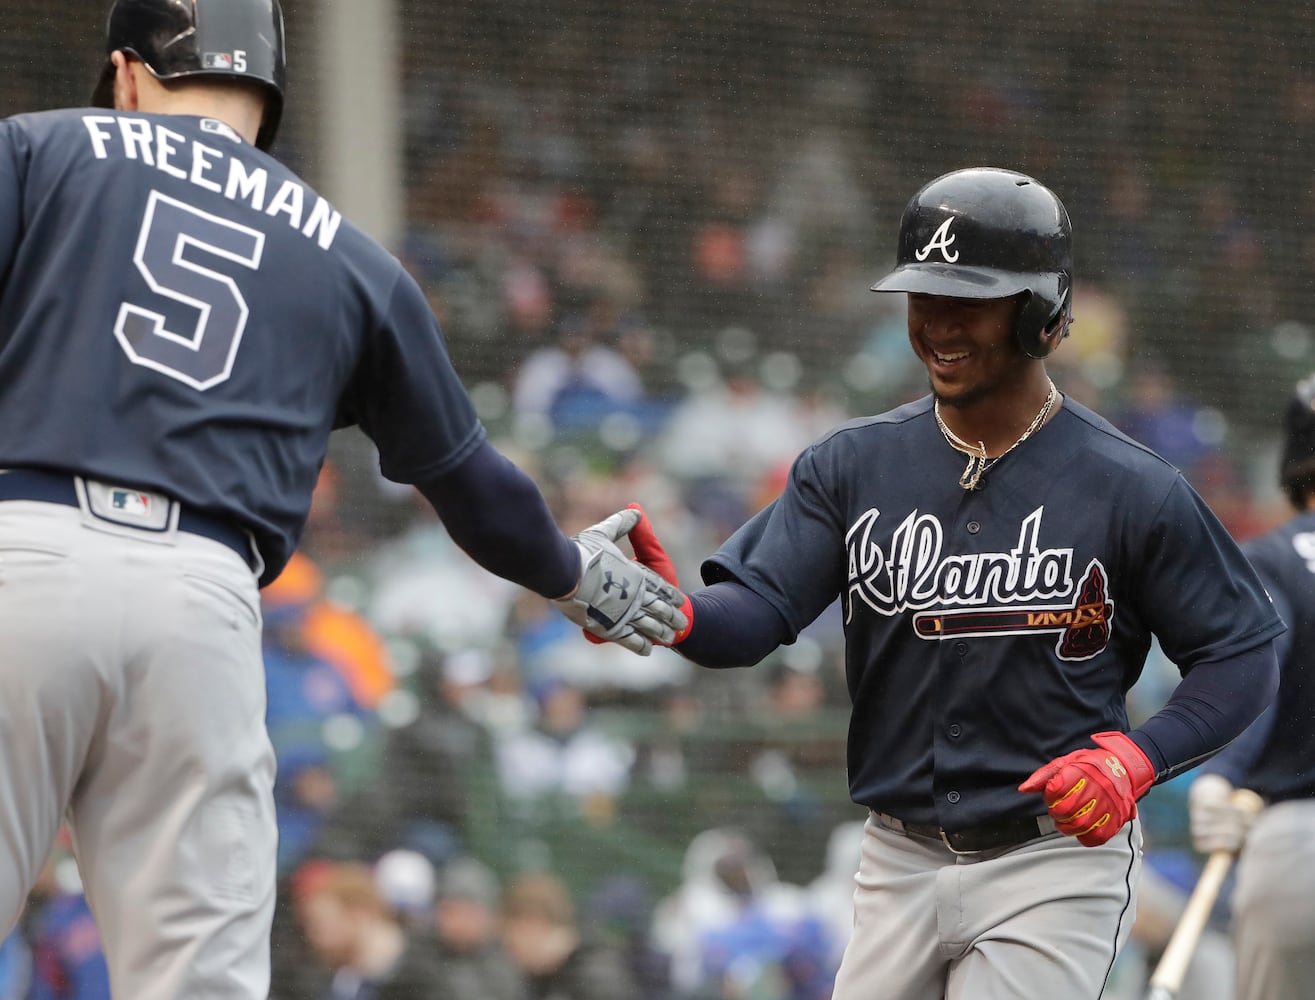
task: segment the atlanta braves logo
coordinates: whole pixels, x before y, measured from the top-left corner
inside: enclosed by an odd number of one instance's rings
[[[1106,573],[1098,559],[1089,562],[1078,585],[1074,582],[1072,548],[1042,549],[1038,541],[1044,507],[1024,518],[1016,547],[1008,551],[967,554],[942,554],[944,531],[937,517],[913,511],[897,526],[885,550],[871,538],[880,513],[874,509],[866,512],[846,533],[850,572],[845,621],[852,620],[856,599],[882,615],[893,616],[912,609],[915,635],[926,640],[1048,633],[1060,633],[1055,653],[1067,661],[1085,660],[1099,653],[1108,643],[1114,606],[1107,598]]]
[[[955,263],[959,258],[959,252],[949,250],[957,237],[949,232],[954,217],[946,218],[925,246],[915,252],[915,256],[918,261],[925,262],[933,250],[939,249],[943,260],[949,263]]]

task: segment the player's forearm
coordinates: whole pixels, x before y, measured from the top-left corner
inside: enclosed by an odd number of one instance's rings
[[[461,464],[437,480],[415,484],[437,512],[454,542],[486,570],[549,598],[561,597],[577,585],[581,564],[577,547],[560,531],[537,485],[521,470],[487,442]]]
[[[675,647],[682,655],[702,666],[714,668],[749,666],[757,663],[780,645],[793,640],[788,626],[771,604],[741,584],[729,581],[716,583],[690,595],[693,612],[693,625],[688,636]]]
[[[1224,660],[1200,663],[1187,673],[1163,708],[1129,735],[1148,757],[1156,769],[1157,781],[1162,781],[1198,764],[1217,753],[1243,732],[1264,710],[1277,691],[1278,667],[1273,641]]]

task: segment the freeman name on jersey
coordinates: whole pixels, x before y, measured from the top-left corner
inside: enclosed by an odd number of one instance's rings
[[[271,217],[283,216],[290,226],[325,250],[331,249],[342,218],[329,202],[294,179],[285,179],[270,196],[268,172],[262,167],[250,168],[238,158],[228,156],[223,150],[195,141],[154,121],[126,115],[83,115],[95,158],[106,159],[113,153],[141,162],[171,176],[223,196]],[[219,127],[215,134],[237,139],[226,126]],[[307,199],[314,199],[307,213]]]

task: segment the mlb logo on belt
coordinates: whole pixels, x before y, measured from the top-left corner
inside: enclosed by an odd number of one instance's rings
[[[149,517],[151,513],[152,499],[150,495],[122,489],[113,489],[110,494],[111,504],[114,510],[125,514],[144,518]]]

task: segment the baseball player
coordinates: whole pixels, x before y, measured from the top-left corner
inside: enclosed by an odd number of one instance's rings
[[[928,372],[931,394],[889,412],[843,424],[798,456],[782,495],[743,526],[701,567],[706,587],[683,601],[692,623],[676,637],[681,653],[710,668],[752,664],[794,637],[838,597],[842,603],[851,712],[847,773],[853,800],[869,808],[856,883],[854,930],[835,982],[835,1000],[985,1000],[1098,997],[1133,918],[1142,849],[1136,802],[1151,786],[1215,754],[1260,713],[1275,688],[1274,640],[1284,629],[1254,572],[1213,514],[1173,467],[1058,390],[1046,373],[1045,358],[1069,332],[1072,281],[1070,220],[1058,197],[1031,177],[1001,169],[973,168],[941,176],[915,193],[900,222],[896,268],[873,289],[907,293],[909,344]],[[1129,733],[1125,696],[1142,669],[1153,635],[1184,675],[1163,710]],[[655,567],[655,538],[632,534],[638,556]]]
[[[644,653],[681,623],[666,582],[626,558],[614,544],[637,514],[565,537],[533,482],[491,446],[453,367],[426,298],[397,261],[268,153],[279,122],[284,86],[283,20],[277,0],[117,0],[108,15],[106,63],[92,107],[18,116],[0,122],[0,633],[0,924],[10,928],[68,810],[88,898],[103,937],[114,994],[126,998],[265,998],[268,988],[268,941],[275,883],[274,760],[266,733],[257,587],[277,577],[298,539],[332,428],[357,423],[378,445],[383,474],[426,495],[458,544],[489,570],[552,599],[587,631]]]
[[[1315,961],[1315,909],[1311,900],[1311,871],[1315,869],[1315,690],[1311,675],[1315,653],[1315,381],[1313,374],[1298,385],[1287,407],[1280,477],[1296,515],[1273,531],[1242,545],[1290,630],[1279,640],[1280,682],[1274,702],[1240,738],[1207,764],[1189,788],[1189,819],[1194,846],[1203,853],[1242,850],[1232,900],[1232,930],[1237,957],[1237,997],[1241,1000],[1296,1000],[1309,997]],[[1268,803],[1258,817],[1232,802],[1235,787],[1251,788]]]

